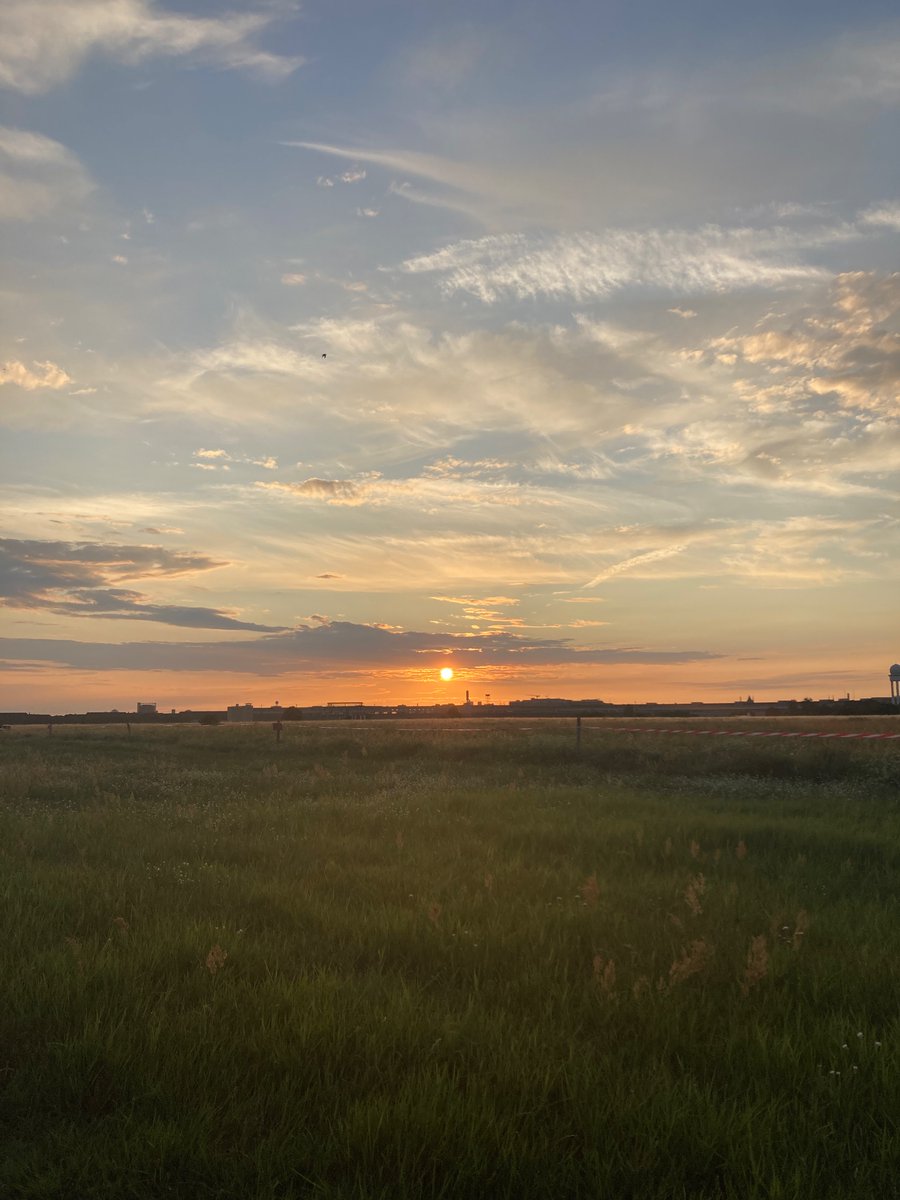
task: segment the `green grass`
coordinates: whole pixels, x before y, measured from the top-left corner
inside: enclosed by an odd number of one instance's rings
[[[101,1200],[174,1196],[330,1200],[403,1197],[849,1199],[900,1196],[900,744],[661,737],[610,732],[611,722],[585,722],[581,755],[575,755],[573,721],[290,725],[276,747],[269,727],[55,728],[11,731],[0,736],[0,1196]],[[758,979],[746,974],[752,939],[765,938]]]

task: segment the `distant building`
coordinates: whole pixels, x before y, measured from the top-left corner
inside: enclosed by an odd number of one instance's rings
[[[226,711],[226,720],[231,723],[239,722],[270,721],[280,720],[284,714],[284,708],[276,702],[274,706],[263,708],[256,708],[252,703],[229,705]]]
[[[891,692],[891,703],[900,707],[900,664],[896,663],[890,667],[889,675]]]
[[[157,715],[157,702],[137,702],[136,709],[137,715]]]

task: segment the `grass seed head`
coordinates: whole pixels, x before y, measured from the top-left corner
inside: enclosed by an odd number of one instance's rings
[[[701,899],[706,890],[706,882],[703,874],[699,872],[696,876],[692,876],[684,893],[684,899],[687,906],[693,916],[699,916],[703,910]]]
[[[616,973],[615,962],[610,959],[605,961],[602,955],[596,954],[593,958],[593,976],[603,996],[611,997],[615,993]]]
[[[703,939],[698,939],[691,942],[689,946],[684,950],[680,958],[672,962],[669,971],[669,985],[674,987],[705,971],[712,956],[713,947]]]
[[[228,956],[226,951],[217,943],[209,950],[205,961],[207,969],[210,975],[214,976],[223,968]]]
[[[582,885],[580,890],[583,901],[585,905],[592,908],[596,906],[599,899],[600,889],[596,873],[592,873],[585,881]]]

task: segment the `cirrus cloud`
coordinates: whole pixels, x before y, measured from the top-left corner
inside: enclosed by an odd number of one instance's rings
[[[302,58],[276,55],[260,48],[256,38],[275,20],[275,12],[233,13],[217,17],[195,17],[163,9],[152,0],[6,0],[0,11],[0,84],[27,94],[39,94],[68,79],[92,53],[103,53],[124,62],[138,62],[155,56],[205,61],[228,68],[245,69],[273,79],[284,78],[304,62]]]

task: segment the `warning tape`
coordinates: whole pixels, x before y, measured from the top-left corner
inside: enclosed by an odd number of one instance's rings
[[[807,739],[811,738],[826,739],[890,740],[900,740],[900,733],[835,733],[823,732],[739,731],[703,729],[637,728],[613,728],[610,732],[652,734],[727,737],[780,738]]]

